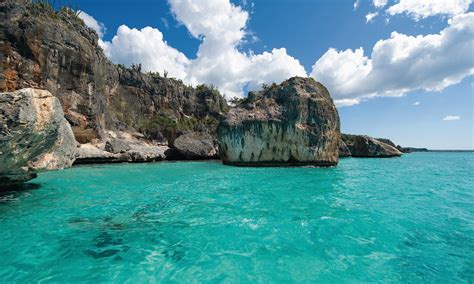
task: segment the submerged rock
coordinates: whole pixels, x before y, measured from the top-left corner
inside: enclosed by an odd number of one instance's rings
[[[224,119],[220,121],[218,132],[219,145],[221,158],[225,164],[247,166],[280,166],[303,165],[332,166],[338,164],[338,154],[340,134],[340,124],[337,110],[326,88],[321,84],[310,78],[293,77],[279,85],[274,85],[259,92],[251,92],[246,100],[236,107],[230,110]]]
[[[70,126],[64,117],[60,102],[47,91],[28,88],[13,92],[0,93],[0,185],[20,183],[36,177],[35,172],[42,170],[59,169],[69,167],[73,163],[76,144]]]
[[[354,135],[342,134],[342,140],[347,146],[350,152],[352,157],[377,157],[381,158],[386,157],[397,157],[403,154],[396,148],[390,145],[368,136],[362,135]]]
[[[173,145],[173,149],[176,153],[176,158],[187,159],[213,159],[218,158],[218,149],[217,144],[211,135],[204,133],[191,132],[182,135],[175,139]]]

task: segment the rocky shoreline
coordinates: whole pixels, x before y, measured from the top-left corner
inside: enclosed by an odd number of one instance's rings
[[[366,136],[340,134],[339,116],[328,90],[312,78],[293,77],[280,84],[267,85],[262,91],[250,92],[247,97],[231,108],[217,89],[207,85],[189,86],[178,80],[153,72],[143,73],[139,64],[129,68],[111,63],[99,46],[96,32],[86,27],[83,21],[66,9],[55,11],[28,0],[0,1],[0,52],[2,63],[0,78],[0,186],[21,183],[36,177],[37,172],[66,168],[76,164],[221,159],[224,164],[239,166],[336,166],[340,157],[396,157],[402,155],[402,148],[385,139],[377,139]]]

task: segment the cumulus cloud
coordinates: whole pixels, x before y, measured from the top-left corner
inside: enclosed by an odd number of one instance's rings
[[[472,56],[474,32],[474,13],[469,13],[456,16],[448,21],[448,26],[438,34],[410,36],[396,32],[392,33],[389,39],[378,41],[373,48],[371,56],[365,56],[363,48],[341,51],[330,49],[313,65],[312,76],[326,85],[339,105],[346,105],[355,104],[366,98],[377,96],[401,96],[412,90],[440,91],[449,86],[457,83],[467,76],[474,74],[474,60]]]
[[[425,18],[436,15],[444,15],[453,16],[462,14],[468,10],[470,5],[474,0],[399,0],[398,3],[391,6],[386,11],[391,15],[401,14],[404,13],[410,16],[416,20],[424,19]],[[377,1],[384,1],[382,0],[374,0],[374,4]]]
[[[191,59],[176,49],[172,47],[165,41],[162,32],[155,28],[147,27],[140,30],[131,28],[125,25],[120,26],[111,42],[98,41],[106,55],[114,62],[128,65],[141,62],[143,71],[168,71],[170,76],[176,77],[194,85],[203,83],[216,85],[224,95],[229,98],[236,96],[241,98],[245,89],[259,89],[262,83],[280,82],[292,76],[307,76],[306,71],[299,61],[288,54],[286,48],[275,48],[270,51],[259,54],[240,52],[239,47],[246,42],[246,38],[255,39],[255,35],[245,29],[250,15],[241,8],[232,4],[229,0],[169,0],[171,10],[177,21],[185,26],[191,35],[201,41],[196,57]],[[91,17],[92,21],[88,21],[92,23],[97,22]]]
[[[385,6],[387,4],[388,0],[373,0],[373,4],[376,8],[380,8]]]
[[[194,58],[187,58],[184,54],[167,43],[158,29],[149,27],[136,29],[121,25],[110,42],[99,41],[106,54],[113,62],[125,64],[141,63],[143,71],[168,71],[170,76],[180,78],[187,83],[196,84],[204,83],[216,85],[226,97],[243,96],[244,90],[258,89],[262,83],[280,82],[292,76],[307,76],[306,71],[299,61],[290,55],[285,48],[277,48],[258,54],[241,51],[241,46],[254,34],[246,29],[250,14],[227,0],[168,0],[175,19],[187,28],[191,36],[202,41]],[[474,74],[474,60],[472,56],[474,32],[474,12],[455,16],[448,21],[448,26],[438,34],[411,36],[393,32],[390,38],[378,41],[373,48],[371,54],[366,54],[363,48],[342,50],[330,49],[314,63],[311,76],[327,85],[338,105],[343,106],[356,104],[367,98],[378,96],[400,96],[414,90],[440,91],[446,87],[459,82],[467,76]],[[87,25],[98,31],[99,36],[103,36],[106,27],[84,12],[82,16]],[[387,1],[378,1],[373,5],[378,7],[387,5]],[[376,14],[366,19],[371,21]]]
[[[378,14],[379,13],[376,12],[372,13],[368,13],[366,16],[366,23],[372,22],[373,20]]]
[[[444,116],[443,121],[452,121],[459,120],[462,118],[459,116],[453,115],[449,115],[445,117]]]
[[[245,41],[245,37],[250,34],[245,30],[250,14],[226,0],[168,0],[175,18],[187,28],[192,36],[202,40],[198,50],[197,56],[189,65],[186,81],[193,83],[210,83],[216,85],[227,97],[242,96],[244,88],[256,88],[262,83],[279,82],[296,75],[306,76],[306,72],[298,60],[288,55],[285,48],[274,49],[270,52],[265,52],[261,54],[246,53],[239,51],[239,45]]]
[[[417,101],[418,102],[415,102],[411,105],[416,106],[417,106],[421,104],[421,103]]]
[[[103,47],[105,54],[115,62],[127,65],[141,63],[143,71],[156,71],[163,73],[165,69],[171,76],[182,79],[186,78],[186,69],[189,64],[189,59],[182,53],[167,44],[167,42],[163,39],[163,35],[158,29],[147,27],[140,30],[136,29],[132,29],[125,25],[118,27],[117,33],[113,38],[111,42],[104,42]]]
[[[102,38],[106,31],[105,25],[103,23],[99,22],[94,18],[85,12],[83,11],[79,11],[79,18],[81,18],[83,20],[87,27],[91,28],[91,29],[95,30],[99,37],[100,38]]]

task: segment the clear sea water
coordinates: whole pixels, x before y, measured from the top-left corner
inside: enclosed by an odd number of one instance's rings
[[[217,162],[189,162],[84,166],[42,174],[23,190],[0,193],[0,283],[61,282],[89,282],[93,283],[194,282],[262,283],[301,282],[389,282],[474,283],[474,153],[414,153],[391,159],[342,159],[336,168],[240,168],[224,166]]]

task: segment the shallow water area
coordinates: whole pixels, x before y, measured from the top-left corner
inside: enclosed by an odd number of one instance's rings
[[[22,190],[0,193],[0,282],[103,282],[146,281],[276,282],[303,281],[339,282],[354,281],[397,282],[474,282],[474,153],[414,153],[391,159],[341,159],[339,166],[330,168],[245,168],[225,166],[217,162],[186,162],[81,166],[66,170],[44,173]]]

